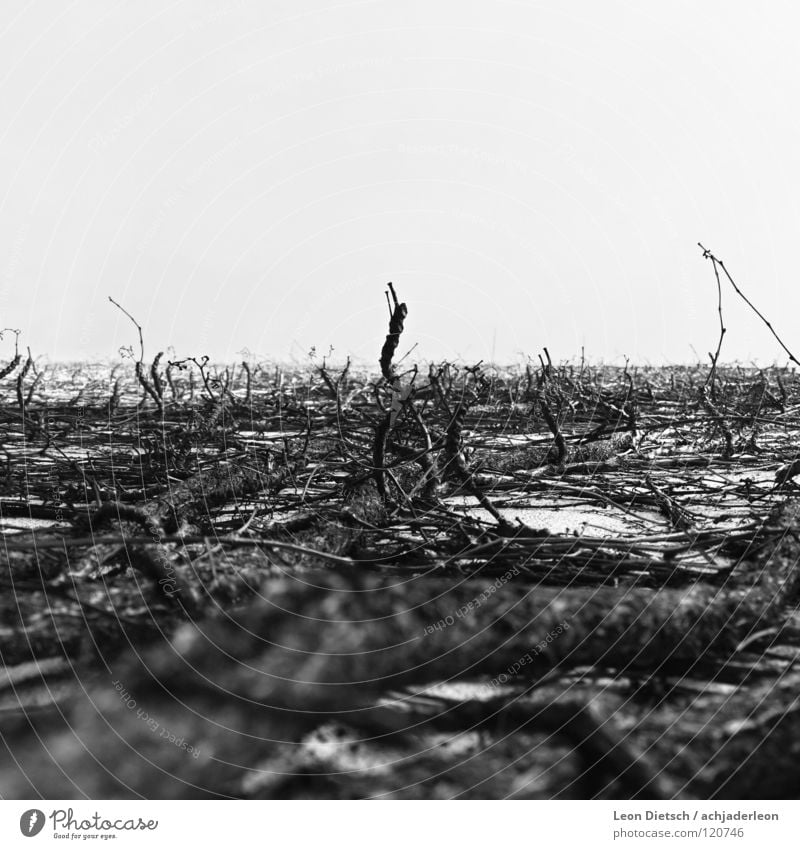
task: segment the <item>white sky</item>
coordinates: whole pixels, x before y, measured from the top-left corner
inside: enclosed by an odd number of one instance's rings
[[[462,0],[322,3],[293,0],[198,2],[80,0],[58,4],[3,1],[0,29],[0,326],[19,327],[35,352],[55,358],[104,358],[137,341],[132,327],[106,300],[110,294],[136,316],[144,328],[148,356],[171,344],[178,354],[233,358],[244,348],[263,356],[303,358],[311,346],[375,361],[386,329],[385,282],[391,279],[410,308],[404,347],[419,343],[415,356],[510,360],[547,346],[555,359],[578,356],[582,344],[593,360],[691,361],[717,346],[716,291],[711,268],[695,245],[699,239],[718,254],[796,352],[800,348],[798,266],[800,159],[800,7],[790,2],[466,2]],[[727,290],[724,359],[786,360],[766,329]]]

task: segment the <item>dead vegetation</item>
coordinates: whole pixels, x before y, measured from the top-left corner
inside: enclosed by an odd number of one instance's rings
[[[133,368],[37,368],[32,357],[3,371],[0,610],[0,730],[5,748],[2,796],[299,797],[784,797],[796,781],[795,735],[798,649],[795,478],[800,430],[800,381],[793,368],[752,369],[719,363],[724,326],[710,367],[622,368],[552,362],[549,352],[524,370],[446,363],[403,370],[397,356],[409,311],[391,288],[390,319],[378,377],[325,363],[294,370],[254,363],[215,369],[206,358],[145,365],[143,342]]]

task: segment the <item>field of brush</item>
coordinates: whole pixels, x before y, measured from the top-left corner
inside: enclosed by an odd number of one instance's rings
[[[399,370],[391,363],[404,316],[395,311],[378,374],[320,364],[294,369],[253,363],[215,369],[206,362],[19,367],[2,377],[0,407],[0,796],[21,797],[454,798],[766,798],[793,795],[800,779],[800,691],[795,476],[800,470],[800,380],[793,369],[726,367],[627,368],[550,363],[515,369],[444,364]]]

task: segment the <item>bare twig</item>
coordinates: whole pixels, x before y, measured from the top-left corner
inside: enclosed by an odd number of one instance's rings
[[[736,292],[767,327],[773,336],[788,356],[789,360],[800,367],[800,362],[789,349],[774,329],[772,325],[751,301],[745,296],[728,271],[723,262],[701,244],[698,241],[698,245],[703,251],[703,256],[712,260],[713,263],[721,268]]]

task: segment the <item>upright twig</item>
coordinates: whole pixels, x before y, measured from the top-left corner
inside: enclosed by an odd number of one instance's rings
[[[383,377],[390,385],[397,396],[400,392],[400,382],[393,363],[393,358],[399,344],[400,337],[404,329],[404,322],[408,312],[406,304],[399,301],[392,283],[388,282],[387,302],[390,292],[393,303],[389,306],[391,311],[388,334],[382,347],[379,363]],[[389,430],[391,429],[391,410],[384,415],[376,429],[373,450],[373,459],[374,477],[377,489],[382,497],[386,498],[385,471],[385,453]]]
[[[711,362],[711,368],[705,384],[710,386],[710,393],[712,401],[716,401],[716,376],[717,366],[726,329],[724,325],[722,307],[722,290],[717,261],[713,255],[703,249],[705,257],[711,260],[715,276],[718,294],[718,312],[720,331],[717,348],[715,353],[708,352]]]
[[[17,377],[16,384],[16,388],[17,400],[20,411],[24,413],[25,403],[25,398],[23,394],[23,386],[24,380],[33,363],[31,352],[28,346],[27,353],[27,358],[23,367]]]
[[[142,328],[129,312],[110,296],[108,296],[109,301],[114,305],[131,321],[138,331],[140,350],[139,357],[135,364],[135,374],[138,381],[147,394],[152,398],[159,410],[159,412],[163,412],[163,402],[156,391],[148,380],[145,372],[144,359],[144,348]],[[155,362],[161,357],[160,353]]]
[[[772,325],[751,301],[747,298],[733,279],[722,261],[700,243],[698,241],[698,246],[702,249],[704,257],[712,260],[714,264],[719,266],[736,292],[767,327],[773,336],[788,356],[789,360],[800,367],[800,362],[789,349],[774,329]]]

